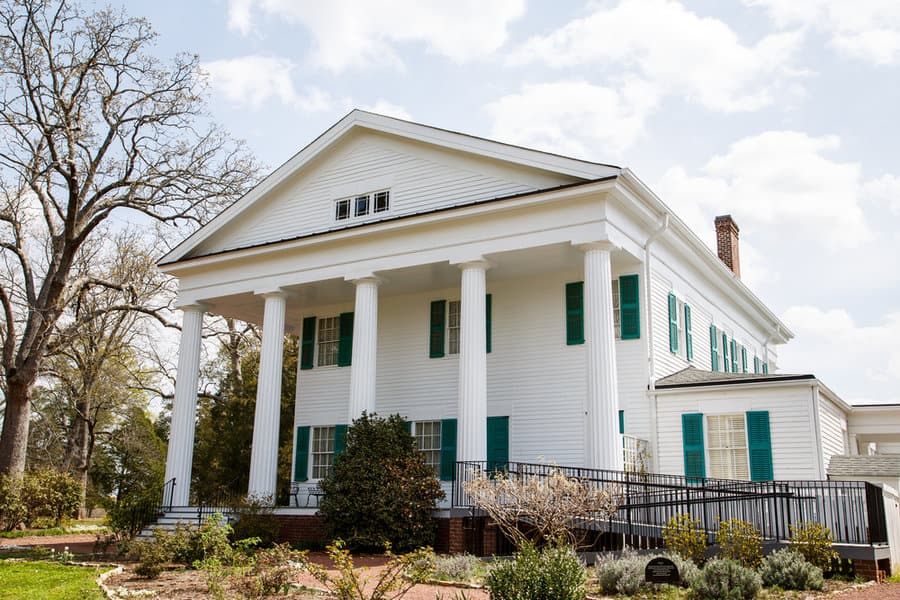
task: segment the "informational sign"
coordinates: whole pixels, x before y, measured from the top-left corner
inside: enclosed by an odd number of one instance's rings
[[[649,583],[677,585],[681,583],[681,579],[677,567],[673,561],[664,557],[657,557],[650,560],[645,569],[645,581]]]

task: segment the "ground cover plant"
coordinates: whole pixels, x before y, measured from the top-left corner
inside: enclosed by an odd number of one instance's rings
[[[27,598],[40,598],[44,600],[69,600],[73,598],[88,600],[101,600],[106,598],[96,582],[99,571],[94,567],[87,567],[48,561],[0,561],[0,599]]]
[[[768,587],[776,587],[786,590],[821,590],[824,586],[824,577],[821,569],[805,560],[802,555],[792,549],[781,549],[769,555],[763,560],[759,571],[764,585]]]
[[[587,578],[584,566],[577,556],[573,548],[563,545],[549,545],[539,549],[533,542],[524,542],[512,560],[500,562],[491,569],[486,581],[492,600],[540,600],[551,598],[558,600],[584,600],[586,593],[585,585]]]
[[[433,577],[438,580],[452,582],[482,582],[490,570],[485,562],[475,556],[468,554],[459,554],[457,555],[443,555],[435,557]]]
[[[609,555],[598,560],[595,569],[599,587],[606,594],[618,594],[631,595],[657,593],[661,592],[661,586],[645,582],[645,569],[648,562],[656,556],[663,556],[671,560],[675,563],[682,581],[686,585],[690,585],[698,575],[699,569],[692,561],[688,560],[673,552],[648,554],[640,554],[627,549],[618,556]]]

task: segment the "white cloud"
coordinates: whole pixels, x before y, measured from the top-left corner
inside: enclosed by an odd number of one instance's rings
[[[405,120],[412,120],[412,117],[408,111],[403,107],[383,99],[379,99],[373,104],[360,106],[361,109],[372,112]]]
[[[492,137],[505,141],[568,155],[589,156],[600,153],[615,154],[632,144],[643,131],[646,117],[656,105],[657,97],[655,89],[644,81],[633,80],[625,83],[617,89],[593,85],[584,81],[569,81],[524,85],[519,92],[504,96],[487,105],[486,109],[493,120]]]
[[[878,65],[897,64],[900,60],[900,4],[895,0],[775,0],[743,0],[746,5],[763,7],[778,26],[785,27],[805,26],[821,31],[830,37],[831,44],[841,52],[849,56],[866,60]]]
[[[745,45],[728,25],[716,19],[699,17],[674,0],[624,0],[610,9],[598,4],[590,15],[570,22],[550,34],[531,38],[513,54],[512,63],[543,63],[555,67],[606,65],[616,69],[634,70],[665,93],[679,94],[712,109],[724,111],[743,111],[756,110],[772,103],[777,86],[798,73],[790,67],[790,60],[801,39],[799,33],[782,33],[767,36],[752,46]]]
[[[333,102],[328,93],[316,88],[309,88],[303,93],[298,92],[291,77],[295,67],[294,62],[282,57],[251,55],[236,58],[209,62],[202,65],[203,69],[208,73],[212,87],[230,103],[252,109],[258,109],[270,99],[276,99],[284,104],[300,110],[311,112],[323,111],[332,108]]]
[[[326,2],[299,2],[295,0],[231,0],[229,26],[245,34],[251,30],[251,5],[266,14],[290,23],[300,24],[309,30],[314,42],[311,57],[313,64],[337,72],[353,67],[386,66],[399,67],[403,64],[396,50],[398,44],[416,42],[425,44],[429,50],[460,64],[494,52],[505,42],[508,24],[524,13],[524,0],[458,0],[454,2],[443,0],[330,0]]]
[[[682,167],[674,167],[664,174],[657,187],[661,195],[690,226],[707,228],[712,215],[731,212],[739,224],[779,231],[794,240],[801,238],[821,244],[826,249],[858,246],[872,239],[874,235],[866,221],[861,204],[865,187],[858,164],[838,162],[825,156],[839,147],[840,141],[837,136],[812,137],[802,132],[773,131],[742,139],[731,145],[727,153],[713,158],[702,168],[700,175],[690,175]]]
[[[781,317],[796,335],[796,339],[780,350],[779,368],[788,372],[813,372],[819,375],[829,373],[824,382],[851,402],[867,399],[890,400],[890,397],[873,397],[872,389],[889,390],[895,395],[900,379],[900,346],[896,342],[900,337],[900,312],[888,313],[878,324],[862,325],[857,323],[845,309],[824,310],[815,306],[802,305],[788,308]]]
[[[870,181],[864,185],[864,189],[872,200],[878,204],[887,207],[894,215],[900,215],[900,177],[890,174],[886,174],[878,178]]]

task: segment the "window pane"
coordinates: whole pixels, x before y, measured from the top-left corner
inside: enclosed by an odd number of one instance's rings
[[[318,319],[318,356],[317,365],[322,366],[333,365],[337,364],[337,358],[339,346],[339,317],[330,317]]]
[[[389,210],[389,191],[384,191],[374,194],[374,212],[383,212]]]
[[[359,217],[368,214],[369,210],[369,196],[367,195],[356,197],[355,202],[355,216]]]
[[[338,220],[342,220],[350,218],[350,202],[349,198],[344,200],[340,200],[336,202],[336,211],[335,218]]]
[[[417,449],[424,454],[425,462],[434,469],[435,473],[439,475],[440,471],[441,431],[441,425],[440,421],[420,421],[414,423],[414,433]]]
[[[312,479],[320,479],[328,474],[333,464],[334,452],[334,440],[335,426],[326,426],[322,427],[314,427],[312,433]]]
[[[709,449],[710,476],[715,478],[738,479],[749,480],[749,468],[745,418],[743,414],[717,415],[707,417],[707,441]]]
[[[613,314],[615,337],[617,339],[621,339],[620,305],[619,290],[619,283],[618,279],[612,279],[612,296]]]

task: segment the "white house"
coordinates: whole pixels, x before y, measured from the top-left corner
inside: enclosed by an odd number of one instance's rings
[[[777,373],[777,347],[793,334],[740,280],[738,227],[728,215],[715,219],[719,257],[628,169],[555,155],[356,110],[322,134],[252,190],[161,259],[160,268],[180,280],[179,303],[184,315],[166,478],[176,478],[174,505],[188,505],[202,317],[207,312],[262,324],[263,336],[248,493],[265,497],[275,491],[283,333],[301,338],[295,416],[294,481],[310,486],[325,473],[342,446],[345,427],[364,411],[403,415],[441,479],[452,479],[457,461],[539,462],[617,470],[626,468],[688,476],[745,479],[823,479],[830,455],[849,453],[848,415],[851,409],[811,375],[787,376]]]

